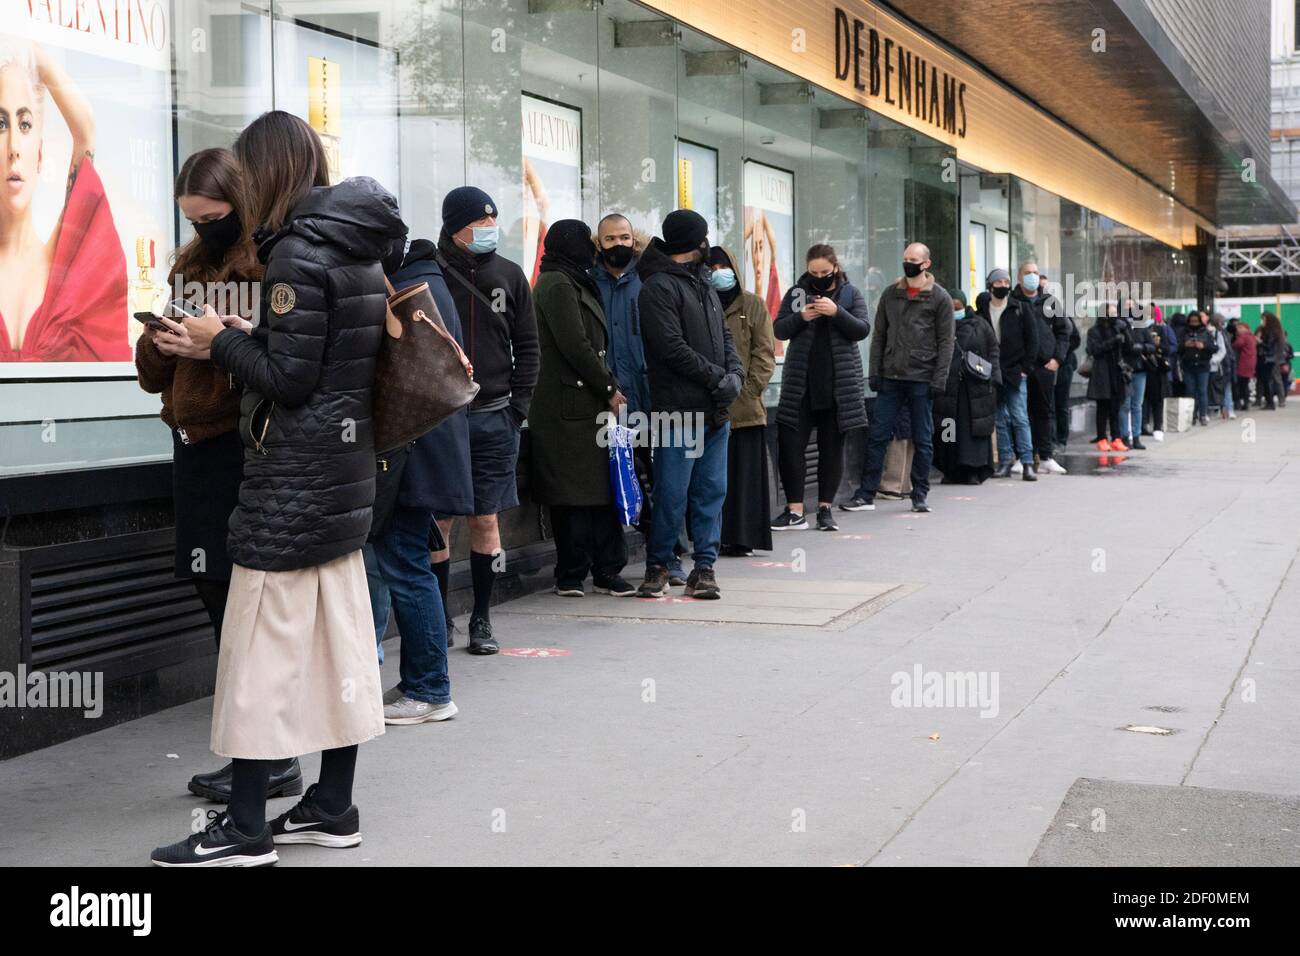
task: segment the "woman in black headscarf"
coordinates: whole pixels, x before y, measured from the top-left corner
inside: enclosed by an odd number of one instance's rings
[[[998,339],[992,326],[982,313],[969,309],[963,292],[955,291],[951,294],[955,324],[955,346],[945,391],[933,399],[934,440],[934,467],[944,474],[943,483],[977,485],[993,475],[992,438],[994,433],[997,389],[1002,385]],[[966,353],[973,353],[990,364],[987,379],[973,370]]]
[[[529,413],[531,488],[533,500],[550,506],[556,549],[556,594],[583,597],[585,579],[590,572],[596,592],[629,597],[636,590],[620,576],[627,560],[626,545],[610,488],[608,443],[598,440],[603,433],[603,411],[616,413],[626,402],[606,361],[608,334],[598,289],[589,272],[596,253],[590,227],[579,220],[567,219],[552,224],[546,233],[539,277],[532,293],[541,350],[541,366]]]

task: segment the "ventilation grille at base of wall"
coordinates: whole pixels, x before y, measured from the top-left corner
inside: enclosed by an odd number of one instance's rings
[[[125,677],[212,651],[212,628],[192,583],[175,578],[172,536],[170,529],[35,550],[30,555],[30,654],[27,665],[35,670],[104,670],[107,679]]]

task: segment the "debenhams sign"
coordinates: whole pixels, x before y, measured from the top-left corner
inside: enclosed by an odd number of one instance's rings
[[[836,77],[842,81],[851,81],[855,90],[882,99],[888,104],[948,133],[964,138],[967,130],[965,96],[967,85],[873,27],[868,27],[861,19],[849,16],[842,8],[835,7]]]

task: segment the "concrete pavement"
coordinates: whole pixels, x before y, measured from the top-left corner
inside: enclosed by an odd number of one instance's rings
[[[1300,405],[1286,409],[1213,424],[1105,463],[1089,449],[1067,457],[1069,476],[933,489],[931,516],[914,516],[900,503],[881,502],[875,513],[838,514],[841,534],[779,533],[773,555],[719,563],[724,599],[702,621],[687,601],[645,602],[635,617],[599,616],[601,595],[571,600],[540,594],[493,610],[503,647],[533,649],[487,659],[452,651],[453,692],[461,714],[448,723],[396,728],[361,749],[356,793],[365,841],[358,850],[282,847],[282,865],[447,864],[1027,864],[1043,844],[1035,863],[1207,862],[1217,841],[1234,843],[1231,806],[1263,807],[1241,815],[1268,862],[1300,862],[1300,819],[1290,824],[1300,789],[1300,651],[1293,638],[1300,613]],[[207,751],[209,698],[0,764],[0,864],[143,864],[151,847],[183,837],[195,812],[213,807],[185,793],[186,778],[218,763]],[[1091,833],[1135,834],[1119,857],[1095,853]],[[1160,808],[1173,800],[1179,829],[1198,840],[1159,839]],[[976,707],[954,696],[957,676],[969,674],[987,698]],[[936,697],[908,685],[918,670],[950,685]],[[396,680],[396,645],[391,643],[384,686]],[[1097,808],[1113,823],[1110,831],[1091,830]],[[1224,849],[1223,862],[1244,862],[1240,846]],[[780,623],[763,623],[757,607],[770,607]]]

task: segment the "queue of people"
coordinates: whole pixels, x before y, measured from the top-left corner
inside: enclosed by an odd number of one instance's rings
[[[865,429],[862,481],[840,509],[871,511],[884,482],[887,451],[901,433],[915,445],[909,473],[912,511],[927,513],[932,465],[952,484],[1065,471],[1054,459],[1069,435],[1060,418],[1079,341],[1078,328],[1046,290],[1036,263],[992,271],[974,305],[937,283],[925,244],[904,248],[899,279],[884,289],[873,315],[830,244],[815,243],[772,320],[765,302],[742,288],[737,256],[709,241],[707,221],[690,209],[675,209],[649,241],[618,211],[591,225],[571,218],[547,225],[534,284],[498,250],[500,208],[486,191],[466,184],[446,194],[437,238],[412,238],[394,197],[369,177],[331,184],[325,147],[310,125],[276,110],[250,123],[230,149],[206,149],[185,161],[174,196],[196,235],[176,256],[171,278],[201,283],[260,283],[257,314],[220,314],[212,300],[177,302],[147,327],[135,350],[140,386],[162,397],[162,417],[173,432],[177,577],[192,579],[219,645],[210,748],[230,762],[190,780],[190,792],[227,806],[186,838],[152,852],[161,866],[259,865],[276,862],[280,844],[353,847],[362,841],[353,792],[359,746],[391,727],[444,721],[455,716],[447,652],[456,642],[449,599],[450,537],[457,517],[468,524],[472,601],[466,650],[477,657],[498,653],[489,610],[503,561],[498,515],[515,507],[522,426],[528,421],[530,494],[546,508],[556,546],[555,593],[564,598],[603,596],[659,598],[678,586],[689,599],[720,600],[717,560],[771,549],[773,532],[805,530],[805,465],[810,439],[817,438],[817,530],[832,531],[848,435]],[[1193,313],[1174,336],[1128,302],[1123,316],[1111,305],[1086,334],[1088,393],[1098,404],[1098,446],[1137,448],[1166,375],[1193,394],[1205,425],[1212,375],[1221,383],[1220,402],[1248,406],[1252,380],[1266,408],[1284,403],[1292,353],[1276,317],[1267,312],[1258,334]],[[465,352],[480,390],[474,400],[401,449],[398,476],[385,480],[390,451],[375,448],[371,415],[391,290],[426,284],[443,329]],[[645,573],[639,587],[627,581],[628,542],[611,481],[607,426],[634,411],[653,421],[634,453],[645,480]],[[784,509],[771,516],[766,402],[778,340],[787,343],[776,413],[776,456]],[[384,690],[379,670],[390,613],[401,634],[399,680]],[[304,789],[301,755],[321,751],[320,779]],[[300,795],[293,808],[267,821],[268,798]],[[869,417],[864,383],[877,394]],[[865,369],[860,343],[871,336]]]

